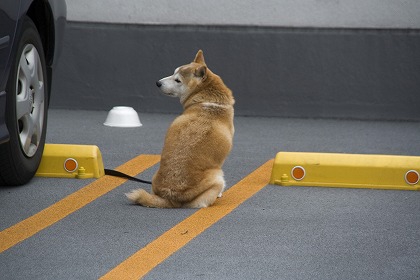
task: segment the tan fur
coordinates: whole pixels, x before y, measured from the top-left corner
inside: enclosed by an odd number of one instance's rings
[[[167,131],[164,145],[161,156],[160,168],[153,177],[151,194],[141,189],[133,191],[126,195],[129,199],[138,204],[149,207],[170,208],[198,208],[207,207],[213,204],[218,196],[220,197],[225,185],[223,175],[222,166],[231,149],[234,130],[233,122],[234,112],[233,106],[234,100],[232,93],[225,85],[220,77],[209,70],[204,60],[203,53],[200,49],[192,63],[177,68],[174,75],[162,79],[156,83],[165,95],[179,97],[184,110],[182,114],[176,118]]]

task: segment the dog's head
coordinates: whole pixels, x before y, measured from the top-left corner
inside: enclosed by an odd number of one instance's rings
[[[181,99],[181,103],[188,98],[191,94],[197,90],[200,86],[207,78],[208,74],[208,70],[206,64],[204,60],[203,52],[199,50],[196,55],[195,59],[192,63],[178,67],[175,71],[173,75],[163,78],[156,82],[157,85],[163,93],[169,96],[175,97],[179,97]]]

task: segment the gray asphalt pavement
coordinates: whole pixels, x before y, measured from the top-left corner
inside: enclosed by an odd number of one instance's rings
[[[172,255],[146,275],[145,279],[388,279],[420,279],[420,192],[364,189],[299,187],[283,187],[268,185],[259,192]],[[168,230],[198,210],[192,209],[151,209],[131,205],[123,194],[140,185],[134,182],[126,182],[93,202],[0,254],[0,279],[97,279]],[[232,186],[281,151],[325,152],[406,155],[420,155],[420,122],[395,122],[238,117],[234,120],[236,130],[233,150],[224,167],[227,186]],[[105,167],[114,168],[141,154],[160,154],[165,132],[175,115],[138,113],[143,124],[142,128],[113,128],[102,126],[108,112],[102,111],[50,110],[47,138],[48,143],[97,145],[101,151]],[[0,231],[5,229],[39,212],[90,183],[96,179],[35,178],[25,186],[0,188]],[[149,180],[157,165],[137,176]]]

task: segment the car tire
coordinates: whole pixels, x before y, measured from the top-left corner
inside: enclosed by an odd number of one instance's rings
[[[6,186],[21,185],[26,183],[33,178],[37,170],[41,160],[45,142],[48,107],[48,86],[45,57],[40,36],[34,23],[29,17],[24,17],[22,32],[18,42],[16,55],[13,60],[11,70],[6,88],[6,123],[10,136],[10,140],[0,146],[0,185]]]

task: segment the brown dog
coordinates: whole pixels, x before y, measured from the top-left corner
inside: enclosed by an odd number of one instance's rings
[[[156,84],[165,95],[179,97],[184,109],[183,114],[177,117],[168,129],[161,157],[160,168],[153,177],[151,194],[142,189],[134,190],[130,193],[126,194],[129,199],[138,204],[149,207],[170,208],[201,208],[210,206],[215,202],[216,198],[221,196],[225,186],[222,166],[231,149],[234,131],[233,119],[234,115],[233,105],[234,101],[231,90],[227,88],[220,77],[209,70],[206,65],[202,51],[200,49],[192,63],[177,68],[173,75],[159,80]]]

